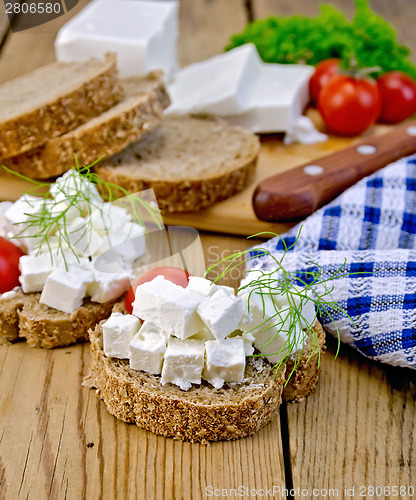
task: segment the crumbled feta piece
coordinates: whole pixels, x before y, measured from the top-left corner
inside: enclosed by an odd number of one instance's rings
[[[6,300],[4,301],[11,300],[16,297],[19,290],[21,290],[21,287],[16,287],[11,290],[3,293],[4,294],[0,294],[0,300]]]
[[[46,281],[55,268],[51,256],[47,254],[37,256],[31,255],[24,255],[19,258],[19,267],[21,274],[19,280],[25,293],[38,292],[42,291]]]
[[[76,265],[70,265],[68,271],[63,267],[58,267],[47,278],[40,298],[40,302],[50,307],[67,313],[71,313],[81,306],[86,293],[87,286],[93,281],[93,273]]]
[[[185,339],[200,331],[204,326],[200,318],[196,313],[196,308],[204,298],[200,295],[174,284],[167,280],[162,276],[158,276],[151,281],[140,285],[136,289],[135,299],[133,306],[133,314],[142,319],[153,323],[163,331],[173,335],[181,339]]]
[[[130,343],[139,330],[141,325],[141,323],[139,319],[131,315],[116,312],[111,314],[111,315],[103,325],[103,342],[104,352],[107,357],[110,357],[122,359],[129,359],[129,347]]]
[[[165,335],[154,325],[146,321],[130,343],[129,351],[130,367],[136,370],[141,370],[151,374],[161,374],[162,370],[163,358],[166,351],[167,341],[166,335]]]
[[[188,288],[193,291],[205,296],[210,296],[214,294],[217,290],[221,289],[225,291],[229,295],[234,296],[235,292],[233,288],[228,286],[218,285],[205,278],[197,276],[190,276],[189,279]]]
[[[87,219],[80,217],[76,217],[69,225],[67,231],[68,239],[72,248],[74,248],[80,255],[87,256],[93,256],[103,244],[103,240],[95,230],[91,226],[91,225]]]
[[[131,222],[131,216],[124,207],[117,206],[111,203],[103,203],[103,206],[91,212],[90,219],[93,229],[101,235],[104,235],[110,233],[115,233]]]
[[[217,389],[221,388],[225,382],[238,383],[242,383],[245,367],[245,352],[243,338],[233,338],[206,342],[205,346],[206,354],[206,363],[202,378],[210,383]]]
[[[108,272],[103,272],[93,269],[93,280],[87,287],[87,295],[90,296],[92,301],[100,303],[108,302],[121,296],[124,292],[128,290],[131,284],[131,279],[129,274],[125,272],[118,273]]]
[[[243,316],[243,305],[241,299],[236,297],[232,297],[223,290],[219,289],[212,295],[208,297],[198,305],[197,312],[206,326],[215,336],[218,340],[222,340],[232,332],[238,328]]]
[[[196,340],[184,340],[170,337],[164,359],[161,382],[164,385],[169,382],[179,386],[183,390],[188,390],[192,384],[200,384],[202,372],[204,367],[204,342]]]
[[[87,179],[74,170],[70,170],[56,180],[51,186],[49,192],[56,202],[66,201],[72,203],[85,215],[94,207],[102,207],[103,201],[95,185]]]
[[[290,312],[286,311],[279,311],[277,316],[269,321],[268,323],[253,333],[255,338],[254,345],[260,352],[264,356],[272,363],[276,363],[283,359],[285,356],[294,354],[302,350],[305,340],[305,334],[299,325],[298,320],[294,318]],[[289,336],[289,329],[291,331]]]
[[[293,310],[297,310],[299,314],[299,319],[302,329],[311,329],[315,323],[317,318],[316,308],[314,303],[307,295],[307,291],[301,287],[293,287],[293,293],[287,292],[289,293],[284,292],[274,296],[274,301],[282,311],[285,310],[289,311],[290,307]]]

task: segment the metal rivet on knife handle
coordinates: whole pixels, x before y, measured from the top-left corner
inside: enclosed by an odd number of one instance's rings
[[[253,197],[253,206],[256,216],[261,220],[276,222],[297,221],[311,214],[317,209],[330,201],[358,181],[390,163],[402,157],[416,152],[416,120],[393,128],[386,134],[368,139],[343,150],[337,152],[268,178],[261,181],[255,190]]]

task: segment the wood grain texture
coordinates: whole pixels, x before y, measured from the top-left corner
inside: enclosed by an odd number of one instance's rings
[[[305,488],[312,492],[313,488],[338,488],[340,498],[345,498],[344,487],[356,489],[353,498],[359,498],[360,487],[377,486],[416,486],[416,422],[414,416],[416,409],[416,388],[414,374],[393,368],[389,370],[395,377],[407,381],[396,389],[385,375],[380,365],[367,360],[351,348],[341,347],[340,355],[335,360],[336,340],[331,338],[329,350],[323,363],[321,375],[316,392],[301,403],[288,406],[288,417],[290,433],[291,459],[294,489]],[[384,493],[373,498],[392,498],[393,496]],[[367,491],[366,499],[372,496]],[[402,498],[411,498],[406,494]]]

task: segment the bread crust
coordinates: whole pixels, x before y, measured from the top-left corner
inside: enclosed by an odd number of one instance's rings
[[[117,77],[116,58],[114,54],[107,54],[106,59],[102,64],[102,68],[93,79],[86,81],[78,88],[69,93],[51,101],[42,107],[17,117],[0,123],[0,158],[6,158],[17,155],[30,150],[85,123],[92,118],[100,114],[119,102],[123,94],[123,89]]]
[[[292,357],[286,365],[286,375],[289,379],[283,391],[283,399],[289,402],[299,402],[315,390],[319,378],[321,358],[326,349],[325,340],[325,333],[320,323],[317,321],[313,327],[316,336],[309,336],[306,341],[305,349],[297,364],[296,368],[293,372],[295,361]]]
[[[84,298],[83,305],[71,314],[61,312],[39,303],[40,293],[30,293],[26,294],[18,290],[15,297],[9,300],[0,301],[0,345],[11,343],[23,337],[31,347],[54,348],[88,340],[88,330],[100,321],[109,317],[117,300],[103,304],[93,302]]]
[[[154,72],[143,78],[149,82],[149,89],[145,92],[138,93],[130,108],[113,115],[108,120],[90,124],[88,123],[66,134],[50,140],[46,144],[28,152],[5,160],[3,164],[12,170],[33,179],[43,179],[60,175],[74,167],[74,154],[81,165],[89,165],[102,156],[109,156],[119,152],[132,142],[139,140],[141,136],[149,131],[161,121],[164,109],[169,105],[170,101],[162,78],[162,74]]]
[[[283,390],[287,369],[285,368],[276,376],[270,364],[262,358],[251,358],[247,360],[245,375],[245,383],[217,390],[204,381],[200,386],[192,386],[189,391],[182,391],[172,384],[160,385],[160,377],[133,370],[129,366],[128,361],[106,357],[103,351],[102,322],[90,331],[91,353],[91,361],[90,372],[84,380],[83,386],[96,389],[97,394],[104,402],[109,412],[116,417],[128,423],[132,423],[151,432],[179,440],[205,444],[211,441],[232,440],[252,435],[274,418],[281,403]],[[293,389],[302,388],[302,384],[294,384]],[[303,364],[298,370],[305,369]],[[299,373],[299,380],[303,380]]]
[[[200,177],[172,180],[141,178],[138,174],[133,177],[126,174],[123,170],[111,164],[111,158],[108,165],[105,161],[97,167],[97,174],[104,180],[120,186],[132,193],[147,189],[154,189],[155,194],[160,208],[164,213],[194,212],[204,209],[245,189],[252,182],[261,144],[256,136],[250,135],[251,142],[250,151],[245,157],[236,159],[234,168],[212,175],[208,175],[204,178]],[[200,117],[200,120],[212,121],[212,119]],[[223,120],[215,120],[225,126]],[[199,117],[191,117],[195,119]]]

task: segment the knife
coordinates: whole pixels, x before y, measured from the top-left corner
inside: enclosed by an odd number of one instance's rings
[[[416,152],[416,120],[396,127],[391,132],[375,137],[367,138],[360,143],[337,152],[268,178],[259,183],[253,195],[253,207],[257,218],[264,221],[283,222],[297,221],[311,214],[319,208],[333,199],[361,179],[371,174],[392,162],[402,157]]]

